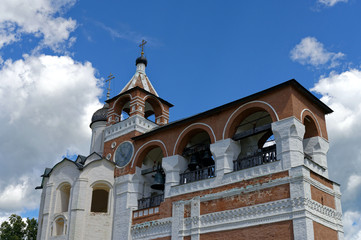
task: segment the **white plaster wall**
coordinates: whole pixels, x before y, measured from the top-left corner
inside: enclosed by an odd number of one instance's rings
[[[91,143],[90,150],[90,154],[94,152],[95,152],[101,155],[103,154],[104,144],[104,130],[106,126],[106,121],[99,121],[97,122],[96,122],[91,125],[92,133]]]

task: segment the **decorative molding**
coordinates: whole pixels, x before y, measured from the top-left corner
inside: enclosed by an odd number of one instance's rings
[[[132,239],[143,240],[148,239],[159,238],[169,236],[171,235],[172,222],[172,218],[164,218],[166,219],[156,220],[152,221],[134,225],[131,227],[131,231]]]
[[[106,127],[104,131],[105,132],[104,141],[105,142],[126,134],[132,131],[136,130],[143,133],[147,132],[158,126],[158,125],[142,117],[136,115],[131,117],[127,119],[112,125]]]
[[[203,233],[216,232],[242,228],[259,225],[302,218],[309,218],[326,226],[337,231],[342,231],[342,213],[330,208],[310,199],[300,197],[292,199],[286,199],[230,210],[215,212],[203,215],[190,217],[183,219],[183,224],[179,225],[179,237],[184,236],[188,236],[195,232]],[[132,235],[134,239],[150,239],[156,236],[169,236],[172,221],[170,217],[165,219],[157,220],[134,225],[132,228]],[[184,202],[177,202],[172,206],[184,205]],[[178,216],[183,216],[183,213],[179,213]]]

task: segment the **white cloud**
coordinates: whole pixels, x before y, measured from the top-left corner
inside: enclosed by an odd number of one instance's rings
[[[315,85],[311,90],[320,93],[322,96],[321,100],[335,111],[326,117],[330,143],[330,149],[328,153],[328,161],[330,178],[335,181],[341,184],[342,200],[342,207],[344,211],[343,221],[344,225],[345,239],[352,240],[356,240],[361,239],[361,205],[359,201],[361,198],[361,150],[360,146],[361,132],[361,69],[351,69],[340,73],[332,72],[327,76],[323,76]]]
[[[20,40],[23,34],[32,34],[42,39],[40,46],[47,46],[56,51],[62,50],[63,46],[61,45],[68,39],[70,34],[76,28],[76,21],[70,18],[66,19],[59,16],[59,15],[64,13],[66,9],[72,6],[77,0],[33,0],[29,1],[19,0],[1,0],[0,17],[0,49],[4,46]]]
[[[328,64],[330,67],[334,67],[338,65],[338,60],[344,56],[342,52],[336,53],[330,52],[326,50],[321,42],[317,41],[317,39],[313,37],[307,37],[302,39],[300,43],[293,48],[290,53],[292,60],[300,63],[304,65],[308,64],[316,67],[322,65]]]
[[[318,2],[326,6],[331,7],[340,2],[348,2],[348,0],[318,0]]]
[[[361,239],[361,216],[360,212],[356,211],[346,211],[343,216],[344,229],[345,235],[345,239],[350,240],[357,240]]]
[[[0,68],[0,160],[1,164],[0,173],[0,217],[5,217],[12,213],[18,213],[26,208],[30,209],[38,207],[40,202],[39,196],[41,191],[33,189],[41,183],[40,176],[45,167],[51,167],[62,158],[63,154],[89,154],[90,130],[89,125],[92,113],[97,109],[101,107],[98,98],[102,91],[99,85],[99,80],[94,76],[95,70],[89,62],[80,63],[67,56],[57,56],[42,55],[38,56],[26,56],[18,61],[6,60]]]
[[[330,143],[330,149],[328,153],[328,160],[331,179],[341,184],[343,196],[343,207],[348,210],[353,209],[361,212],[361,205],[354,199],[360,199],[361,195],[361,150],[360,146],[361,132],[361,70],[355,69],[351,69],[341,73],[332,72],[328,77],[322,77],[312,90],[321,94],[322,96],[321,100],[335,111],[326,117]]]

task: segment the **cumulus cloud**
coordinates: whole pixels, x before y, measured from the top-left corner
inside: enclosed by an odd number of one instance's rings
[[[344,54],[340,52],[338,53],[329,52],[324,48],[323,44],[313,37],[306,37],[301,40],[302,41],[292,49],[290,53],[292,60],[300,63],[304,65],[311,65],[317,67],[323,65],[329,65],[329,67],[334,67],[338,65],[338,60],[344,57]]]
[[[321,94],[321,100],[332,108],[334,112],[326,117],[330,143],[330,149],[328,153],[328,163],[330,171],[330,178],[335,181],[341,184],[342,200],[342,206],[344,210],[344,224],[345,238],[352,240],[361,239],[361,205],[357,199],[361,199],[361,150],[360,146],[361,132],[361,69],[350,69],[340,73],[332,72],[327,76],[323,76],[315,85],[311,90]]]
[[[0,17],[0,49],[4,46],[20,40],[24,34],[31,34],[42,38],[40,45],[41,47],[45,46],[49,47],[53,50],[58,51],[62,49],[64,42],[68,40],[70,34],[76,27],[76,21],[70,18],[67,19],[60,16],[77,1],[75,0],[33,0],[29,1],[19,0],[1,0]]]
[[[322,77],[312,90],[322,95],[321,100],[331,107],[335,112],[327,116],[327,121],[330,144],[330,149],[328,155],[329,168],[334,170],[330,172],[331,178],[340,183],[343,191],[343,205],[345,209],[352,209],[361,211],[361,205],[355,199],[361,197],[361,149],[359,144],[361,136],[361,70],[357,69],[351,69],[341,73],[332,72],[329,76]]]
[[[345,239],[350,240],[357,240],[361,239],[361,216],[360,212],[356,211],[346,211],[343,216],[344,229],[345,235]]]
[[[318,3],[322,4],[328,7],[331,7],[340,2],[348,2],[348,0],[318,0]]]
[[[35,191],[34,188],[39,185],[41,180],[40,175],[45,167],[51,167],[62,158],[63,154],[89,154],[90,132],[89,125],[92,113],[101,106],[98,99],[102,92],[99,79],[95,78],[95,70],[89,62],[80,63],[67,56],[51,56],[47,55],[33,56],[25,56],[17,61],[7,60],[0,67],[0,159],[2,166],[0,170],[0,214],[0,218],[15,212],[38,207],[40,201],[39,196],[41,191]]]

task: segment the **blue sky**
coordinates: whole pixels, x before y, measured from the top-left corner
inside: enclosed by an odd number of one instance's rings
[[[148,60],[147,74],[160,96],[175,105],[170,112],[171,121],[192,115],[249,95],[293,78],[312,91],[336,112],[327,117],[330,140],[329,169],[331,179],[342,185],[345,234],[347,239],[361,239],[361,155],[359,144],[361,125],[358,120],[361,115],[361,48],[361,2],[356,0],[226,1],[131,1],[37,0],[4,0],[0,9],[0,113],[0,125],[0,161],[3,167],[0,171],[0,219],[3,220],[13,212],[32,217],[37,216],[40,192],[32,190],[41,182],[40,175],[45,167],[50,167],[65,155],[88,154],[90,138],[89,122],[92,114],[104,102],[106,94],[104,81],[111,72],[115,77],[111,84],[111,96],[118,94],[135,72],[135,60],[140,54],[139,44],[143,38],[149,42],[145,47],[145,54]]]

